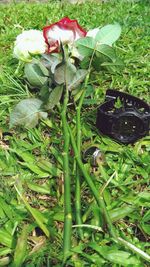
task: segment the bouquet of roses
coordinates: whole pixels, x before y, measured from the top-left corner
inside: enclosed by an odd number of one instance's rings
[[[70,146],[73,149],[76,163],[75,199],[76,215],[76,225],[82,225],[80,190],[80,182],[81,176],[84,177],[97,203],[99,211],[99,215],[104,218],[111,236],[116,239],[116,233],[110,219],[102,196],[100,196],[92,179],[84,166],[81,157],[81,144],[82,140],[81,133],[81,110],[88,85],[90,82],[91,73],[106,69],[109,70],[114,70],[116,66],[120,64],[120,60],[117,58],[116,53],[113,47],[113,43],[120,37],[121,29],[119,24],[112,24],[86,31],[81,27],[77,21],[65,17],[59,21],[43,28],[43,32],[38,30],[27,30],[17,36],[14,48],[14,57],[16,57],[24,68],[24,77],[27,84],[30,89],[36,89],[36,97],[25,99],[18,103],[10,115],[10,127],[22,125],[28,128],[36,126],[39,120],[47,118],[52,110],[56,108],[59,111],[61,123],[64,142],[63,143],[63,162],[64,184],[64,236],[63,253],[65,262],[69,254],[71,246],[72,213],[71,204],[71,195],[69,157]],[[69,111],[69,105],[70,101],[74,105],[76,112],[76,132],[76,136],[73,134],[68,115]],[[84,236],[80,227],[79,234],[82,240]]]
[[[120,63],[112,46],[115,41],[119,38],[121,31],[119,24],[109,25],[105,26],[101,29],[97,28],[91,30],[87,32],[78,24],[77,20],[72,20],[66,17],[55,23],[48,26],[44,27],[43,32],[38,30],[27,30],[17,36],[14,48],[14,55],[20,62],[24,63],[24,75],[29,87],[39,89],[39,97],[35,99],[32,98],[21,101],[16,107],[12,113],[10,119],[10,126],[23,125],[27,127],[34,127],[40,118],[44,118],[48,115],[46,112],[54,108],[59,102],[66,91],[64,88],[65,86],[69,95],[76,95],[75,99],[79,99],[86,86],[81,85],[87,78],[92,71],[104,68],[108,69],[112,68]]]

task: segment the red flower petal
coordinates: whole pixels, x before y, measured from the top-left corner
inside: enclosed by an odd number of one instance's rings
[[[77,32],[81,34],[79,34],[81,37],[84,36],[82,37],[86,36],[87,32],[80,26],[77,20],[72,20],[67,17],[64,18],[60,20],[60,21],[56,23],[60,28],[65,29],[71,30],[75,32],[75,31],[79,31]]]

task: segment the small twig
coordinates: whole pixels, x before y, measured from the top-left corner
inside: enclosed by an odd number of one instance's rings
[[[116,170],[110,177],[108,180],[103,186],[100,191],[100,195],[102,195],[105,189],[114,177],[116,174]]]
[[[82,227],[89,228],[94,229],[94,230],[103,232],[103,229],[101,227],[93,225],[85,224],[81,224],[79,225],[73,225],[72,228],[79,228],[77,227],[82,228]]]

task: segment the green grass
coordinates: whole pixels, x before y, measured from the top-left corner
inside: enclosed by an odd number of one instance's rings
[[[122,146],[107,138],[99,135],[92,126],[95,114],[95,108],[104,98],[104,94],[107,88],[115,88],[140,97],[148,102],[150,101],[149,82],[149,59],[148,49],[150,41],[149,26],[149,16],[150,10],[149,1],[121,1],[97,2],[97,1],[79,5],[62,5],[56,1],[49,1],[49,3],[20,3],[8,5],[2,5],[0,10],[1,44],[2,48],[0,52],[1,70],[0,79],[1,83],[0,92],[0,136],[2,135],[0,142],[0,172],[1,176],[0,197],[0,266],[27,266],[31,267],[60,266],[62,261],[63,229],[63,192],[62,155],[63,139],[60,124],[59,114],[55,111],[51,113],[48,120],[41,123],[36,129],[28,130],[17,129],[9,131],[9,114],[13,107],[19,100],[35,93],[29,91],[21,76],[17,78],[14,74],[18,64],[12,57],[13,44],[16,37],[22,30],[31,28],[40,29],[47,24],[56,21],[65,16],[78,19],[79,23],[88,30],[97,26],[115,22],[119,22],[122,27],[122,34],[117,44],[120,55],[125,63],[125,69],[116,74],[101,73],[94,78],[97,82],[93,82],[94,90],[90,98],[85,99],[82,115],[82,129],[83,139],[82,150],[91,145],[97,145],[105,154],[105,164],[93,169],[89,164],[85,164],[98,190],[101,190],[113,173],[114,175],[104,191],[104,198],[112,221],[116,227],[120,236],[145,252],[150,254],[149,236],[150,232],[149,222],[150,193],[149,182],[150,168],[149,164],[150,138],[146,137],[140,140],[133,145]],[[84,234],[84,241],[79,241],[77,229],[73,228],[71,256],[65,266],[90,266],[97,267],[102,266],[106,267],[111,266],[115,267],[124,266],[149,266],[149,263],[136,253],[114,242],[107,233],[89,227],[83,228]],[[82,207],[83,223],[90,225],[100,225],[97,207],[86,183],[82,180]],[[74,212],[74,183],[75,175],[72,169],[72,207]],[[74,110],[70,110],[70,120],[73,124]],[[17,245],[18,239],[23,248],[20,253]],[[94,109],[86,104],[94,100]],[[75,217],[73,211],[73,224]],[[131,256],[127,261],[126,256]],[[71,155],[70,160],[74,161]]]

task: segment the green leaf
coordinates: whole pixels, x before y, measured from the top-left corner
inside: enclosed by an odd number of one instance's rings
[[[39,185],[35,183],[29,182],[27,182],[28,187],[32,190],[39,193],[44,194],[48,194],[49,196],[50,192],[50,186],[49,188],[48,184],[45,184]]]
[[[84,81],[85,78],[87,74],[87,70],[80,69],[78,70],[77,71],[74,77],[74,78],[70,84],[69,83],[68,89],[71,90],[72,90],[79,86],[82,81]]]
[[[124,65],[123,61],[116,57],[115,61],[114,59],[113,62],[107,62],[105,61],[100,65],[105,68],[109,71],[114,72],[118,71],[123,70],[124,66]]]
[[[1,228],[0,231],[0,244],[2,244],[8,247],[8,248],[12,248],[13,246],[13,236],[4,229]]]
[[[52,89],[50,88],[48,87],[50,86],[45,85],[41,87],[40,92],[40,99],[44,102],[46,102],[49,97],[50,93]]]
[[[118,220],[122,219],[130,214],[135,208],[130,206],[123,206],[118,208],[117,208],[113,210],[109,211],[110,219],[111,217],[112,222],[114,222]]]
[[[5,214],[1,206],[0,209],[0,219],[1,219],[5,218]]]
[[[91,37],[84,37],[86,38],[81,38],[76,41],[76,44],[80,54],[86,57],[91,56],[95,47],[96,43],[94,39]]]
[[[44,61],[42,60],[43,63],[45,67],[50,69],[53,74],[54,72],[56,67],[61,61],[61,60],[56,53],[55,55],[49,54],[43,54]]]
[[[54,156],[57,161],[57,163],[58,161],[60,165],[63,166],[63,155],[59,152],[61,151],[57,150],[54,146],[51,146],[50,150],[52,155]]]
[[[57,86],[52,90],[50,94],[46,105],[45,106],[46,110],[49,110],[54,108],[54,106],[58,104],[62,96],[63,90],[63,86],[61,85],[62,86]]]
[[[10,205],[8,205],[4,199],[0,196],[0,205],[3,211],[10,220],[12,220],[13,216],[13,213],[11,208]]]
[[[26,256],[27,246],[28,229],[28,226],[26,225],[25,224],[20,235],[17,242],[16,249],[15,247],[14,260],[12,266],[17,267],[21,267],[24,261]]]
[[[52,176],[56,176],[57,177],[61,175],[62,173],[59,168],[55,166],[55,165],[48,161],[47,162],[44,158],[44,160],[41,160],[37,162],[37,166],[44,171],[52,175]]]
[[[106,56],[99,53],[99,55],[97,52],[97,56],[94,57],[92,64],[93,66],[96,70],[97,71],[99,71],[105,68],[106,69],[109,71],[114,72],[119,71],[123,69],[124,65],[123,61],[116,57],[115,52],[113,56],[113,54],[109,54],[109,57]],[[111,57],[112,59],[109,58]]]
[[[33,86],[37,87],[41,87],[45,84],[46,84],[48,80],[49,72],[45,66],[40,62],[36,61],[32,61],[31,63],[27,63],[25,66],[24,72],[25,70],[25,75],[29,83]]]
[[[116,59],[115,51],[114,50],[111,46],[104,44],[97,44],[95,49],[96,53],[96,55],[98,58],[101,54],[105,56],[111,60],[112,60],[112,61]]]
[[[82,252],[83,253],[80,253],[82,257],[84,257],[86,259],[86,263],[88,263],[88,260],[90,264],[91,263],[95,264],[97,264],[93,266],[104,266],[105,262],[106,262],[103,258],[98,255],[94,254],[90,255],[86,253]],[[89,265],[92,266],[91,264]]]
[[[126,203],[133,204],[133,205],[145,207],[150,207],[150,201],[149,203],[150,195],[148,192],[147,192],[140,192],[142,193],[138,193],[138,195],[134,196],[133,194],[129,194],[122,197],[120,198]]]
[[[144,215],[140,224],[142,228],[146,234],[150,235],[150,223],[149,225],[150,219],[150,210],[148,210]]]
[[[111,60],[115,60],[116,58],[115,52],[113,48],[110,46],[106,44],[101,44],[99,43],[91,37],[85,37],[87,38],[82,38],[77,41],[77,46],[79,50],[80,54],[86,57],[87,57],[91,56],[93,52],[95,53],[98,58],[100,55],[104,55],[105,56]]]
[[[116,247],[112,246],[113,247],[107,246],[99,246],[95,243],[90,243],[89,246],[96,251],[102,256],[109,261],[113,263],[120,264],[121,264],[122,267],[122,263],[124,264],[123,266],[128,266],[130,264],[134,266],[136,266],[140,264],[140,261],[135,257],[130,254],[130,253],[120,250]]]
[[[146,191],[141,192],[138,194],[138,198],[139,198],[144,202],[148,201],[147,202],[150,200],[150,192],[145,190]]]
[[[88,252],[88,254],[84,252],[86,247],[85,243],[84,245],[80,243],[78,246],[72,248],[71,251],[72,251],[77,254],[81,255],[82,258],[83,256],[86,260],[86,264],[88,263],[92,263],[95,265],[88,264],[88,266],[94,266],[92,267],[96,266],[94,267],[99,266],[103,266],[103,264],[107,261],[105,260],[99,255],[95,253],[93,254],[89,254]],[[83,260],[82,260],[80,265],[79,265],[80,267],[85,265],[83,265]]]
[[[78,89],[72,91],[72,94],[74,98],[74,101],[77,102],[80,98],[83,92],[84,91],[80,88],[76,88]]]
[[[31,214],[35,220],[38,225],[48,238],[50,235],[50,233],[46,225],[45,224],[47,220],[46,219],[42,213],[38,210],[34,208],[31,207],[27,200],[20,192],[16,186],[15,187],[15,188],[18,194],[23,201],[27,209]]]
[[[11,253],[12,250],[9,248],[3,247],[1,248],[0,249],[0,257],[4,256]]]
[[[20,162],[19,162],[21,165],[26,167],[32,171],[34,173],[38,175],[38,178],[44,178],[49,177],[49,173],[46,172],[41,170],[35,163]]]
[[[112,62],[104,62],[100,65],[103,66],[115,66],[113,67],[118,66],[123,67],[124,65],[123,61],[121,59],[117,58]]]
[[[24,151],[20,149],[18,147],[15,149],[13,149],[13,152],[17,154],[19,158],[20,158],[24,161],[30,163],[35,163],[35,159],[34,155],[27,151]]]
[[[150,210],[148,210],[144,215],[142,219],[142,222],[146,222],[150,221]]]
[[[53,220],[64,222],[64,213],[62,212],[56,212],[53,216]]]
[[[121,32],[121,28],[119,24],[111,24],[107,25],[100,29],[96,35],[95,40],[100,43],[103,44],[112,45],[120,36]]]
[[[67,84],[67,85],[71,83],[74,78],[76,71],[76,67],[72,64],[70,63],[64,64],[60,63],[62,64],[57,65],[56,69],[55,67],[54,78],[57,84],[61,85],[62,84]]]
[[[148,224],[144,223],[140,223],[142,224],[140,225],[145,233],[148,235],[150,235],[150,224],[146,223]]]
[[[83,69],[86,69],[87,70],[89,66],[91,58],[90,56],[88,57],[84,57],[80,63],[80,67]]]
[[[32,128],[36,126],[40,118],[46,119],[45,118],[47,117],[47,113],[42,111],[41,109],[40,109],[43,102],[41,100],[34,98],[30,98],[32,99],[26,99],[19,102],[14,109],[10,115],[10,128],[11,128],[18,125],[22,125],[28,128]]]

